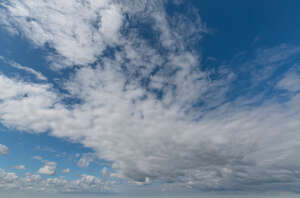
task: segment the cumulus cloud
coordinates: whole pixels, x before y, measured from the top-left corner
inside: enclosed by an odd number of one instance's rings
[[[56,163],[54,162],[48,162],[36,172],[40,173],[39,174],[51,175],[55,175],[56,173]]]
[[[44,165],[43,167],[39,168],[37,172],[40,174],[48,175],[52,176],[56,174],[56,162],[53,162],[42,159],[43,158],[39,156],[35,156],[32,158],[40,161],[45,164]]]
[[[230,71],[220,71],[218,79],[211,78],[211,72],[201,71],[201,57],[188,47],[190,37],[195,44],[206,30],[199,17],[195,13],[196,23],[189,24],[182,18],[169,19],[161,1],[133,1],[127,5],[105,1],[69,2],[56,1],[39,3],[14,1],[5,5],[5,10],[12,25],[39,46],[43,46],[47,43],[56,50],[56,55],[63,59],[64,66],[80,64],[85,66],[75,70],[62,86],[72,98],[78,99],[81,103],[69,105],[62,102],[66,96],[53,88],[50,83],[42,84],[28,82],[0,75],[0,121],[6,126],[37,133],[50,131],[50,135],[79,142],[95,151],[98,157],[113,163],[114,177],[129,179],[133,184],[144,185],[155,181],[207,190],[278,190],[282,189],[296,191],[299,187],[299,162],[298,158],[299,144],[300,96],[297,92],[282,104],[275,97],[264,100],[263,105],[245,105],[244,96],[231,101],[226,96],[236,76]],[[46,183],[65,189],[96,189],[103,184],[100,180],[92,176],[82,176],[80,180],[70,184],[61,178],[50,178]],[[254,60],[246,63],[259,65],[274,64],[280,67],[284,62],[299,54],[297,50],[284,56],[277,54],[276,48],[259,51]],[[143,23],[156,36],[150,41],[143,37],[134,24]],[[56,163],[46,162],[39,172],[44,174],[55,173]],[[119,44],[112,57],[101,55],[106,45]],[[87,167],[94,159],[89,155],[82,155],[78,162],[80,167]],[[271,75],[267,67],[262,79],[258,78],[262,70],[252,75],[258,84]],[[122,17],[126,13],[128,18],[121,26],[128,31],[119,31]],[[288,83],[279,83],[281,87],[289,87],[298,81],[292,81]],[[281,52],[291,50],[287,47],[279,47]]]
[[[44,166],[40,168],[37,172],[40,174],[51,175],[55,175],[56,173],[56,163],[54,162],[46,162]]]
[[[4,145],[0,144],[0,155],[7,155],[9,151],[8,147]]]
[[[19,178],[15,173],[11,172],[5,172],[4,170],[0,169],[0,189],[6,188],[7,189],[13,189],[17,187],[17,184],[14,182]]]
[[[15,173],[11,172],[7,172],[1,169],[0,170],[0,189],[9,190],[17,190],[33,192],[45,192],[54,193],[52,192],[68,193],[81,192],[92,193],[111,192],[110,185],[111,187],[111,183],[104,184],[100,179],[94,176],[88,175],[81,175],[79,179],[73,180],[67,180],[63,177],[51,178],[44,179],[39,175],[28,173],[26,173],[24,177],[18,177]]]

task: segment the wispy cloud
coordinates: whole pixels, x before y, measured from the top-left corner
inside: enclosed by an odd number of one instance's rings
[[[4,145],[0,144],[0,155],[7,155],[9,151],[8,147]]]
[[[29,73],[33,74],[38,80],[46,81],[47,79],[43,74],[29,67],[28,67],[21,65],[20,64],[10,60],[5,59],[4,57],[0,56],[0,60],[1,60],[7,64],[11,65],[10,66],[20,70],[22,70]]]
[[[71,172],[69,168],[65,169],[64,169],[60,172],[65,173],[70,173]]]
[[[95,154],[91,153],[85,153],[87,154],[83,154],[77,163],[77,164],[79,167],[83,167],[87,168],[90,164],[91,163],[94,161],[97,156]]]
[[[15,166],[12,168],[19,170],[26,170],[25,165],[17,165],[19,166]]]
[[[295,65],[293,69],[289,70],[284,76],[277,84],[277,86],[278,88],[287,90],[291,92],[299,92],[300,90],[300,73],[300,69],[296,70],[295,68],[299,68],[299,65]]]

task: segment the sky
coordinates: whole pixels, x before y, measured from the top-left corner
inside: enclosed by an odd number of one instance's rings
[[[75,0],[63,1],[59,0],[45,1],[0,0],[0,196],[11,198],[52,197],[92,197],[201,197],[205,198],[232,197],[258,198],[263,197],[280,197],[291,198],[299,196],[300,188],[300,24],[299,1],[260,0],[248,1],[230,0],[226,1],[194,0]]]

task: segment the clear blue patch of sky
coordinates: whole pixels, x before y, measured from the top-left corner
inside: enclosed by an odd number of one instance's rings
[[[236,0],[220,1],[200,0],[202,1],[194,0],[192,2],[199,10],[200,15],[209,28],[212,30],[210,34],[204,37],[203,46],[203,53],[204,57],[214,57],[221,61],[225,60],[229,60],[238,53],[249,50],[254,50],[258,47],[269,47],[279,45],[283,43],[291,44],[295,45],[300,43],[300,19],[300,11],[299,13],[300,2],[296,0],[283,1],[279,0],[244,1]]]

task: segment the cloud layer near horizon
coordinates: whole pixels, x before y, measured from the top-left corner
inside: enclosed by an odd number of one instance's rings
[[[26,173],[24,177],[18,177],[15,173],[11,172],[6,172],[0,168],[0,189],[13,190],[14,192],[25,191],[56,193],[97,193],[101,192],[112,191],[110,188],[110,184],[104,183],[96,177],[91,175],[81,175],[79,179],[75,180],[68,180],[63,177],[51,178],[44,179],[39,174],[34,174]]]
[[[195,18],[195,23],[188,22],[181,14],[171,19],[164,10],[164,3],[157,1],[134,1],[126,5],[115,1],[80,1],[26,2],[15,0],[10,3],[6,2],[0,13],[0,18],[5,19],[5,26],[15,34],[19,33],[40,47],[50,47],[54,52],[47,57],[55,71],[69,67],[78,66],[70,77],[61,81],[61,88],[67,92],[62,94],[49,82],[35,83],[0,75],[0,120],[6,126],[34,133],[38,133],[50,131],[51,135],[76,141],[94,150],[99,158],[113,162],[113,169],[117,172],[112,176],[147,184],[153,181],[160,181],[180,186],[193,187],[203,190],[283,190],[298,191],[299,185],[300,164],[297,156],[300,139],[300,95],[296,85],[299,81],[299,71],[288,73],[274,85],[274,89],[287,93],[287,101],[279,102],[275,96],[265,100],[259,105],[249,105],[258,101],[259,97],[249,98],[241,96],[234,100],[229,101],[226,95],[237,78],[233,71],[222,70],[217,74],[221,77],[211,80],[209,71],[201,71],[201,57],[190,48],[208,31],[197,12],[191,12]],[[289,58],[299,54],[299,48],[284,46],[259,51],[254,60],[246,62],[245,66],[256,64],[265,65],[282,66]],[[154,34],[154,41],[147,40],[135,25],[140,22]],[[260,71],[252,73],[252,84],[259,83],[266,78],[258,75]],[[69,97],[81,101],[75,104],[67,104],[63,101]],[[114,49],[112,57],[103,55],[108,47]],[[272,72],[268,67],[264,72],[264,77],[270,76]],[[47,163],[41,172],[48,174]]]

